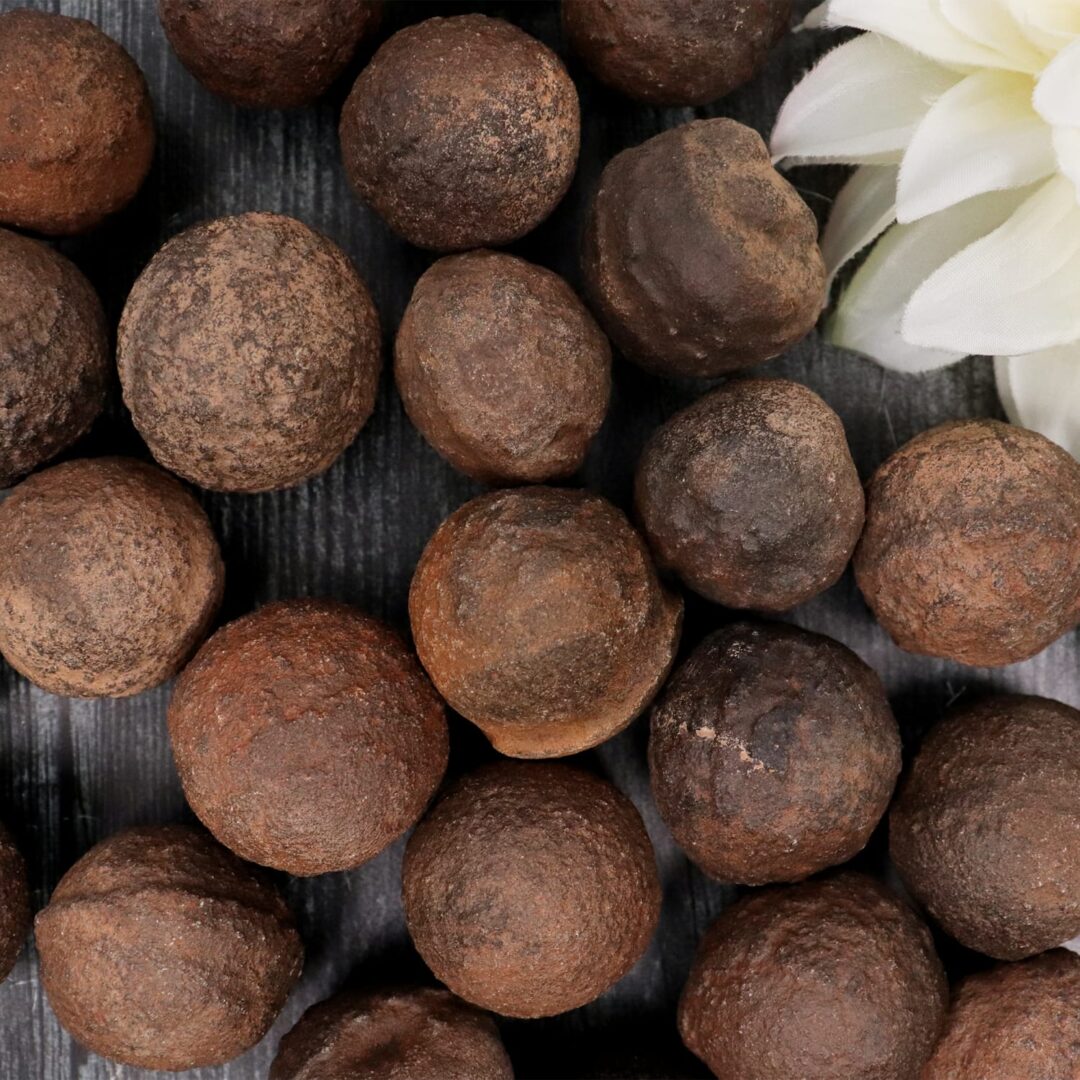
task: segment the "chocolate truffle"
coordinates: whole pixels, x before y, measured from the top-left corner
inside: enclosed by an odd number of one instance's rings
[[[567,190],[576,166],[581,131],[577,92],[560,59],[543,44],[507,22],[475,13],[447,18],[432,18],[399,31],[383,44],[358,79],[343,109],[340,130],[344,166],[354,187],[396,233],[420,247],[443,251],[507,244],[529,232],[549,215]]]
[[[855,575],[865,599],[896,643],[910,652],[946,658],[973,665],[1006,665],[1035,655],[1080,622],[1080,464],[1065,451],[1037,433],[992,419],[950,422],[920,434],[892,455],[876,472],[868,488],[866,529],[854,556]]]
[[[764,611],[785,611],[809,599],[835,583],[843,573],[861,533],[864,517],[863,489],[838,416],[810,389],[783,379],[746,379],[729,383],[675,415],[655,433],[643,452],[635,478],[635,505],[658,563],[676,573],[690,588],[718,604]]]
[[[106,324],[101,305],[92,286],[71,262],[44,244],[0,228],[0,356],[0,489],[5,487],[72,444],[84,434],[103,407],[111,365]]]
[[[21,951],[30,928],[30,903],[26,864],[7,830],[0,824],[0,982],[9,975]]]
[[[175,479],[149,465],[123,457],[72,461],[38,472],[17,486],[0,508],[0,652],[17,671],[48,692],[75,697],[123,697],[154,687],[176,673],[208,630],[222,597],[224,570],[218,546],[204,510]]]
[[[441,525],[423,552],[410,589],[409,609],[418,655],[441,694],[453,708],[482,729],[499,752],[517,757],[559,757],[592,747],[621,731],[648,705],[667,675],[677,649],[682,617],[682,601],[661,584],[642,540],[619,511],[601,497],[583,491],[534,487],[490,493],[468,502]]]
[[[246,859],[302,876],[355,867],[378,854],[419,818],[443,777],[448,757],[448,733],[442,704],[406,644],[384,624],[338,602],[295,600],[271,604],[222,628],[204,645],[178,681],[168,715],[174,758],[190,806],[218,840]]]
[[[1080,931],[1080,713],[1063,704],[1036,697],[994,696],[956,711],[932,730],[922,744],[890,814],[890,856],[910,890],[949,934],[967,947],[1000,959],[1016,960],[1066,942]]]
[[[291,1032],[283,1038],[269,1075],[269,1080],[479,1080],[513,1080],[513,1070],[492,1018],[441,989],[420,988],[341,994],[308,1010]]]
[[[929,1056],[944,1019],[949,989],[928,930],[906,906],[871,878],[847,872],[829,879],[754,893],[724,911],[703,940],[679,1006],[679,1026],[684,1041],[718,1077],[757,1080],[912,1080]]]
[[[151,104],[145,78],[128,53],[88,21],[23,8],[0,15],[0,221],[51,235],[86,231],[126,205],[141,187],[152,162],[155,139]]]
[[[728,118],[694,121],[658,134],[639,146],[621,152],[605,167],[587,219],[583,251],[583,271],[587,294],[615,346],[628,359],[656,373],[669,376],[714,377],[754,365],[782,352],[810,332],[825,302],[825,268],[818,248],[816,219],[792,187],[773,168],[765,144],[756,132]]]
[[[736,623],[709,635],[672,677],[652,712],[648,760],[657,807],[679,845],[712,878],[752,885],[802,879],[826,867],[847,861],[863,848],[887,808],[901,766],[901,745],[897,726],[878,676],[846,647],[826,637],[782,624]]]
[[[570,44],[598,79],[627,96],[652,105],[688,106],[709,104],[747,82],[763,66],[769,49],[786,32],[792,14],[789,0],[605,0],[562,0],[562,25]]]
[[[251,492],[289,487],[326,470],[351,443],[374,409],[380,366],[379,318],[366,288],[347,256],[334,243],[295,219],[269,213],[250,213],[197,224],[169,241],[146,267],[129,296],[119,328],[118,361],[124,396],[135,424],[159,462],[190,480],[212,490]]]
[[[628,972],[647,948],[659,918],[661,894],[653,850],[636,808],[608,782],[563,764],[499,761],[458,780],[423,819],[408,842],[403,865],[403,898],[407,925],[416,948],[439,980],[466,1000],[504,1015],[526,1018],[549,1016],[589,1003]]]

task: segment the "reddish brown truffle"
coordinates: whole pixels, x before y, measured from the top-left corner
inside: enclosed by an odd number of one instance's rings
[[[7,830],[0,824],[0,982],[10,974],[21,951],[30,928],[31,914],[26,864]]]
[[[197,224],[166,243],[144,270],[129,296],[119,328],[118,363],[126,405],[156,459],[169,469],[212,490],[252,492],[288,487],[326,470],[353,440],[374,409],[381,361],[379,319],[367,289],[345,253],[325,237],[292,218],[266,213],[250,213]]]
[[[128,52],[86,20],[20,8],[0,15],[0,221],[52,235],[86,231],[126,205],[141,187],[152,162],[155,138],[151,103],[145,79]]]
[[[222,628],[204,645],[178,681],[168,715],[174,757],[189,805],[220,842],[246,859],[300,876],[353,868],[378,854],[419,818],[443,777],[448,757],[448,733],[442,704],[406,644],[384,624],[342,604],[327,601],[297,600],[271,604]]]
[[[0,397],[0,489],[5,487],[72,444],[84,434],[103,407],[111,365],[106,324],[101,305],[92,286],[71,262],[44,244],[0,228]]]
[[[437,802],[409,839],[403,865],[403,898],[407,924],[416,948],[439,980],[466,1000],[504,1015],[529,1018],[553,1015],[589,1003],[628,972],[647,948],[659,918],[661,892],[651,843],[635,807],[608,782],[562,764],[499,761],[462,778]]]
[[[14,668],[48,692],[76,697],[122,697],[156,686],[176,673],[208,630],[222,597],[224,570],[218,546],[204,510],[175,479],[145,463],[121,457],[67,462],[35,474],[20,484],[0,507],[0,651]]]
[[[413,634],[421,661],[447,703],[483,730],[500,753],[527,758],[564,756],[596,745],[626,727],[649,703],[667,676],[677,648],[682,618],[682,601],[662,586],[643,542],[618,510],[601,497],[583,491],[534,487],[491,493],[468,502],[441,525],[424,550],[411,585],[409,605]]]
[[[825,302],[825,269],[817,243],[817,224],[809,208],[772,166],[766,146],[756,132],[728,118],[694,121],[667,131],[617,155],[604,170],[588,216],[583,246],[583,271],[587,294],[615,346],[630,360],[660,375],[710,377],[749,367],[779,354],[810,332]]]
[[[950,422],[920,434],[892,455],[876,472],[868,488],[866,528],[853,560],[858,586],[879,620],[899,646],[911,652],[951,659],[971,665],[1005,665],[1033,656],[1080,622],[1080,464],[1065,451],[1036,433],[992,419]]]
[[[635,505],[660,566],[673,570],[691,588],[712,601],[731,607],[777,612],[790,609],[833,585],[844,571],[858,541],[864,522],[864,494],[839,417],[810,389],[783,379],[749,379],[732,382],[679,412],[657,431],[643,451],[635,479]]]
[[[781,624],[736,623],[711,634],[675,673],[652,712],[649,759],[655,803],[677,842],[706,873],[720,880],[749,884],[799,880],[829,866],[845,862],[863,848],[887,808],[900,769],[901,749],[897,726],[878,676],[849,649],[826,637]]]
[[[947,932],[968,947],[1000,959],[1016,960],[1066,942],[1080,931],[1080,713],[1063,704],[1036,697],[996,696],[956,711],[930,732],[920,749],[890,814],[890,855],[910,890]]]
[[[944,1019],[949,989],[926,926],[903,904],[873,879],[847,872],[829,879],[754,893],[724,911],[703,940],[680,1003],[678,1021],[684,1042],[718,1077],[761,1080],[912,1080],[929,1056]]]
[[[575,171],[580,139],[580,116],[576,90],[560,59],[543,44],[507,22],[475,13],[447,18],[433,18],[402,29],[381,46],[356,83],[342,113],[340,133],[345,168],[354,187],[396,233],[420,247],[443,251],[507,244],[529,232],[548,216],[566,192]]]
[[[577,471],[606,413],[610,391],[611,354],[607,339],[568,284],[558,275],[513,256],[486,250],[440,259],[419,279],[401,324],[395,348],[395,378],[409,417],[435,449],[460,470],[486,483],[524,483],[563,478]]]

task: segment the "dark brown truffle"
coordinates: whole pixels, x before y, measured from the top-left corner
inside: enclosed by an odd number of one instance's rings
[[[208,630],[222,597],[224,570],[218,546],[204,511],[175,479],[147,464],[122,457],[67,462],[35,474],[16,487],[0,509],[0,651],[13,667],[46,691],[76,697],[124,697],[155,686],[176,673]]]
[[[779,354],[810,332],[825,302],[825,269],[817,244],[817,222],[808,207],[772,166],[766,146],[756,132],[728,118],[694,121],[667,131],[617,155],[604,170],[589,213],[584,240],[583,269],[586,290],[613,343],[630,360],[661,375],[711,377],[749,367]]]
[[[476,14],[432,19],[400,30],[382,45],[357,81],[342,113],[340,132],[345,169],[358,193],[406,240],[421,247],[446,251],[507,243],[526,234],[547,217],[566,192],[576,166],[581,133],[577,92],[560,59],[548,48],[510,23]]]
[[[499,751],[516,757],[557,757],[590,748],[622,730],[648,705],[671,668],[681,629],[682,602],[662,585],[643,542],[616,508],[600,497],[583,491],[535,487],[491,493],[468,502],[440,526],[422,555],[410,588],[409,607],[414,639],[421,660],[441,694],[453,708],[481,728]]]
[[[178,771],[190,806],[220,842],[248,860],[303,876],[355,867],[378,854],[419,818],[440,782],[448,759],[448,735],[442,704],[404,642],[385,625],[339,602],[297,600],[271,604],[220,629],[203,647],[179,679],[169,710],[169,728]]]
[[[52,235],[86,231],[127,204],[140,188],[152,162],[155,139],[151,104],[144,76],[127,52],[88,21],[20,8],[0,15],[0,221]]]
[[[948,988],[928,930],[909,909],[873,879],[848,872],[834,878],[751,894],[724,912],[704,937],[679,1006],[679,1027],[685,1043],[719,1077],[750,1080],[912,1080],[930,1054],[944,1019]]]
[[[4,488],[76,441],[89,427],[103,406],[111,364],[104,313],[93,287],[71,262],[44,244],[0,228],[0,397],[0,488]]]
[[[30,928],[31,916],[26,864],[6,829],[0,824],[0,982],[10,974],[21,951]]]
[[[627,96],[654,105],[685,106],[709,104],[747,82],[763,66],[769,49],[787,29],[791,18],[791,0],[562,0],[562,23],[569,42],[597,78]]]
[[[110,837],[92,849],[65,874],[34,924],[43,986],[58,1020],[78,1041],[96,1053],[122,1063],[149,1069],[181,1070],[224,1063],[260,1041],[276,1017],[300,973],[303,951],[288,908],[274,887],[200,831],[181,826],[135,828]]]
[[[887,808],[900,768],[900,737],[880,679],[853,652],[829,638],[784,625],[737,623],[711,634],[676,672],[652,712],[649,760],[655,803],[677,842],[700,867],[717,879],[749,884],[799,880],[829,866],[845,862],[862,849]]]
[[[419,824],[407,845],[403,868],[403,899],[408,927],[416,948],[437,977],[462,998],[502,1014],[519,1017],[550,1016],[588,1003],[626,974],[645,951],[658,921],[661,893],[651,843],[634,805],[606,781],[562,764],[501,761],[478,770],[455,784]]]
[[[216,490],[252,492],[287,487],[326,470],[352,441],[373,411],[381,362],[379,320],[368,291],[347,256],[335,244],[297,220],[275,214],[251,213],[198,224],[172,239],[155,256],[133,287],[119,327],[118,362],[126,405],[155,457],[165,466],[201,486]]]
[[[921,746],[890,815],[890,856],[911,891],[948,933],[970,948],[1001,959],[1018,959],[1061,944],[1080,932],[1080,713],[1066,705],[1035,697],[996,696],[957,711],[932,730]]]
[[[513,1080],[513,1070],[492,1018],[443,990],[422,988],[341,994],[308,1010],[289,1034],[284,1037],[270,1071],[269,1080],[506,1080]]]
[[[578,469],[606,413],[610,391],[611,354],[607,339],[568,284],[558,275],[513,256],[486,250],[440,259],[419,279],[401,324],[395,348],[395,376],[407,413],[428,441],[459,470],[488,483],[522,483],[567,477]]]
[[[971,665],[1006,665],[1036,654],[1080,622],[1080,463],[1043,436],[1009,424],[985,419],[948,423],[922,433],[895,453],[877,471],[868,487],[866,528],[853,560],[858,585],[874,613],[899,646],[911,652],[947,658]]]
[[[783,612],[813,597],[839,580],[859,539],[864,519],[864,494],[839,418],[818,395],[798,384],[780,379],[749,379],[732,382],[675,415],[653,435],[639,462],[635,482],[635,506],[660,565],[675,571],[688,586],[714,602],[737,608]]]

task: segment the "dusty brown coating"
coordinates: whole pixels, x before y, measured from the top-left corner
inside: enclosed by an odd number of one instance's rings
[[[462,778],[437,802],[409,839],[403,865],[403,898],[407,924],[416,948],[439,980],[464,999],[504,1015],[529,1018],[553,1015],[588,1003],[627,973],[645,951],[658,921],[661,895],[653,849],[635,807],[608,782],[562,764],[499,761]]]
[[[153,687],[174,675],[206,634],[222,597],[224,570],[218,545],[203,509],[176,480],[150,465],[122,457],[70,461],[35,474],[17,486],[0,508],[0,651],[11,665],[37,685],[53,693],[76,697],[122,697]]]
[[[1058,945],[1080,934],[1080,713],[1063,704],[1036,697],[995,696],[955,712],[931,731],[921,746],[890,815],[890,855],[910,890],[947,932],[968,947],[1001,959],[1016,960]]]
[[[74,264],[44,244],[0,228],[0,394],[0,488],[4,488],[76,441],[90,426],[104,404],[111,363],[105,318],[96,292]]]
[[[21,8],[0,15],[0,221],[52,235],[86,231],[127,204],[140,188],[152,162],[155,138],[151,103],[145,79],[128,52],[88,21]]]
[[[329,601],[295,600],[271,604],[220,629],[201,649],[179,678],[168,715],[174,757],[189,805],[220,842],[248,860],[301,876],[355,867],[379,853],[419,818],[443,776],[448,758],[448,733],[442,704],[406,644],[385,625],[345,605]]]
[[[190,480],[213,490],[253,492],[287,487],[326,470],[353,440],[374,409],[381,359],[378,315],[366,288],[346,254],[325,237],[292,218],[268,213],[250,213],[197,224],[165,244],[142,273],[129,296],[119,328],[118,361],[125,402],[157,461]]]
[[[505,244],[526,234],[548,216],[566,192],[575,171],[580,139],[580,116],[576,90],[560,59],[543,44],[504,20],[472,14],[432,19],[402,29],[383,44],[358,79],[341,115],[340,135],[345,168],[356,191],[406,240],[421,247],[444,251]]]
[[[947,423],[923,433],[898,450],[877,470],[868,487],[866,528],[853,560],[858,585],[874,613],[899,646],[911,652],[947,658],[971,665],[1006,665],[1037,654],[1080,621],[1080,463],[1040,434],[994,420],[983,419]]]
[[[440,259],[419,279],[399,328],[395,350],[395,378],[408,415],[429,442],[459,470],[488,483],[527,483],[567,477],[578,470],[607,410],[611,381],[611,354],[607,339],[569,285],[557,274],[513,256],[486,250]]]
[[[9,975],[22,949],[31,926],[31,913],[26,864],[7,830],[0,824],[0,983]]]
[[[880,680],[852,651],[826,637],[781,624],[734,623],[707,637],[669,681],[652,713],[648,760],[657,807],[679,845],[710,877],[751,885],[802,879],[824,868],[845,862],[862,849],[886,810],[901,766],[900,736]]]
[[[490,493],[468,502],[442,524],[424,550],[410,587],[409,608],[413,634],[421,661],[444,698],[453,708],[482,729],[500,753],[527,758],[564,756],[594,746],[626,727],[651,701],[671,667],[681,631],[682,601],[661,584],[645,545],[621,513],[606,500],[584,491],[534,487]]]
[[[777,612],[790,609],[833,585],[843,573],[861,534],[864,518],[864,493],[839,417],[810,389],[783,379],[748,379],[731,382],[676,414],[651,437],[639,462],[635,479],[635,505],[659,564],[674,571],[688,586],[712,601],[731,607]]]
[[[679,1028],[686,1044],[723,1080],[913,1080],[930,1054],[944,1019],[949,989],[928,930],[904,904],[871,878],[847,872],[829,879],[753,893],[722,913],[703,940],[679,1006]]]
[[[667,131],[617,155],[604,170],[587,219],[583,248],[583,272],[587,295],[615,346],[630,360],[661,375],[711,377],[748,367],[781,353],[811,331],[825,302],[825,268],[818,248],[816,219],[797,193],[772,167],[766,146],[756,132],[728,118],[694,121]]]

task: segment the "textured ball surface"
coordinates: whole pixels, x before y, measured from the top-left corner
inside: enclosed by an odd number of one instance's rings
[[[10,974],[18,957],[21,952],[31,925],[30,899],[26,863],[7,830],[0,824],[0,983]]]

